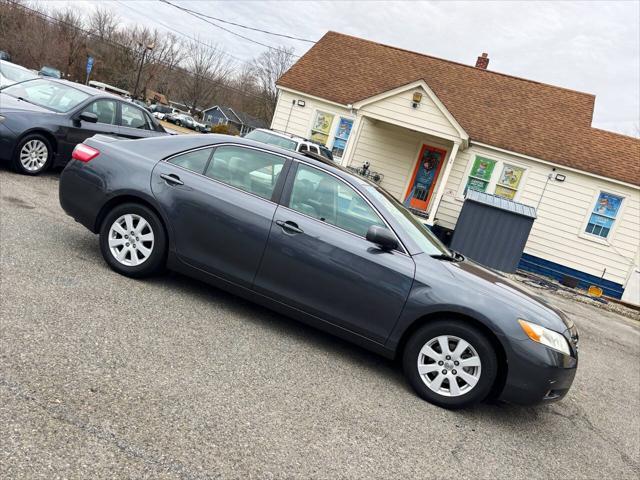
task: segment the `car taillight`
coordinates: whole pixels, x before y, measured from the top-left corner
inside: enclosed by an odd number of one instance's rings
[[[72,158],[86,163],[97,157],[100,153],[99,150],[93,148],[84,144],[80,143],[74,149],[72,153]]]

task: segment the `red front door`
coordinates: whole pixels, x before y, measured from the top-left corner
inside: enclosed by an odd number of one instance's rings
[[[405,195],[404,206],[426,211],[446,156],[446,151],[438,148],[432,147],[427,145],[423,145],[414,168],[408,188]]]

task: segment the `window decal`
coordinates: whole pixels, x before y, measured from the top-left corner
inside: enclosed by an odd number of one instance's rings
[[[315,142],[326,146],[328,142],[329,137],[329,133],[333,122],[334,116],[333,114],[318,111],[314,120],[312,127],[312,131],[310,139]]]
[[[477,156],[472,167],[464,193],[469,189],[482,192],[485,192],[489,184],[494,169],[496,164],[496,161]]]
[[[505,164],[503,168],[495,190],[495,194],[508,199],[512,199],[514,198],[520,183],[525,169],[506,164]]]
[[[591,214],[585,232],[603,238],[607,238],[613,226],[620,208],[623,198],[619,196],[611,194],[605,192],[601,192],[598,198]]]

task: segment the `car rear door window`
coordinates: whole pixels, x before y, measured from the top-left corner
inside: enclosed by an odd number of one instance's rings
[[[97,122],[100,123],[107,124],[116,125],[116,101],[107,99],[102,99],[93,102],[83,109],[83,112],[87,112],[94,113],[98,118]]]
[[[206,171],[205,175],[211,178],[267,199],[271,198],[286,159],[283,157],[258,150],[234,146],[222,146],[215,149]]]
[[[145,116],[143,111],[139,108],[130,104],[126,103],[122,103],[122,126],[131,128],[149,130],[151,129],[149,124]]]
[[[184,153],[173,157],[167,160],[167,162],[194,172],[199,174],[203,174],[213,148],[206,148]]]
[[[303,164],[299,164],[293,184],[290,201],[288,206],[292,209],[360,236],[365,237],[368,230],[373,225],[386,228],[385,224],[376,212],[363,198],[359,193],[342,181],[323,171]]]

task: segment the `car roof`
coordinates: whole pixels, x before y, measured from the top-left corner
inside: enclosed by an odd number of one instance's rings
[[[217,144],[232,143],[237,145],[254,147],[292,158],[297,161],[306,163],[334,174],[345,180],[349,183],[361,186],[366,185],[374,185],[369,181],[357,175],[334,163],[329,163],[326,159],[318,160],[312,155],[307,156],[287,149],[242,137],[219,134],[209,134],[207,135],[172,135],[133,140],[123,140],[123,142],[131,142],[131,149],[144,151],[146,155],[151,155],[159,159],[171,156],[197,148],[209,146],[215,147]]]
[[[300,141],[298,142],[303,142],[323,148],[328,149],[327,147],[314,141],[304,137],[294,134],[277,130],[274,130],[266,128],[257,128],[257,130],[273,134],[280,137]]]
[[[126,101],[126,100],[121,97],[102,90],[66,80],[49,77],[38,77],[33,79],[27,80],[24,82],[29,82],[37,80],[58,83],[62,84],[83,92],[92,96],[98,96],[116,99]]]

